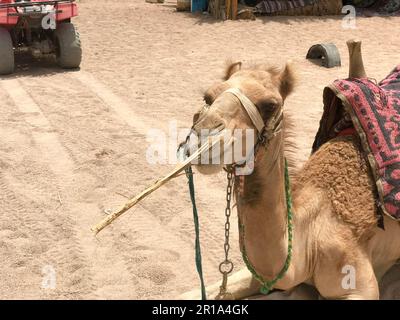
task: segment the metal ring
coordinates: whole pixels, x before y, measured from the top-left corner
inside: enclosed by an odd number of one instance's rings
[[[224,273],[228,274],[232,272],[234,267],[233,263],[229,260],[227,260],[223,262],[219,265],[219,269],[220,273],[224,274]],[[222,270],[223,266],[228,266],[228,267],[227,271]]]

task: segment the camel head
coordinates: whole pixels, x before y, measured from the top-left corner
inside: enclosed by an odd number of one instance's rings
[[[228,63],[223,80],[211,86],[204,94],[205,106],[193,116],[193,131],[199,138],[199,145],[203,138],[209,139],[218,132],[223,130],[224,140],[217,149],[209,152],[206,161],[202,158],[197,167],[201,173],[210,174],[219,171],[230,160],[237,162],[238,149],[242,157],[247,157],[246,152],[254,149],[254,145],[257,140],[258,132],[248,113],[237,96],[226,91],[233,88],[237,89],[255,105],[262,119],[263,124],[267,125],[276,115],[281,113],[285,99],[292,92],[295,81],[295,77],[292,65],[288,62],[282,69],[260,65],[244,68],[241,62]],[[226,156],[229,149],[230,156]],[[231,155],[235,154],[235,160]]]

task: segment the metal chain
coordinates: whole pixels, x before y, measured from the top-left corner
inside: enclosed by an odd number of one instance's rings
[[[227,171],[227,179],[226,202],[225,215],[226,219],[225,226],[225,241],[224,245],[225,259],[219,266],[219,270],[223,277],[222,282],[220,289],[219,298],[224,298],[228,295],[231,295],[231,293],[227,292],[227,287],[228,275],[232,272],[234,267],[233,262],[229,259],[230,241],[230,228],[231,206],[232,194],[233,190],[234,176],[234,167],[231,167],[225,171]]]

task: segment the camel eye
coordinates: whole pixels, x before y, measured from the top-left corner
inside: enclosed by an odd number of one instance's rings
[[[264,101],[259,104],[260,111],[271,112],[277,107],[277,104],[273,102],[269,101]]]
[[[272,115],[276,109],[277,107],[277,103],[270,101],[262,101],[262,102],[257,105],[257,106],[264,121],[267,121]]]

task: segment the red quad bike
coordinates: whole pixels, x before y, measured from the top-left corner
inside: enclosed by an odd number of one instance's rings
[[[14,72],[14,54],[17,53],[27,52],[36,58],[51,56],[55,56],[58,65],[63,68],[78,68],[81,62],[82,53],[79,35],[74,26],[71,22],[71,18],[78,15],[77,6],[74,0],[55,0],[51,1],[35,0],[0,0],[0,74],[9,74]]]

